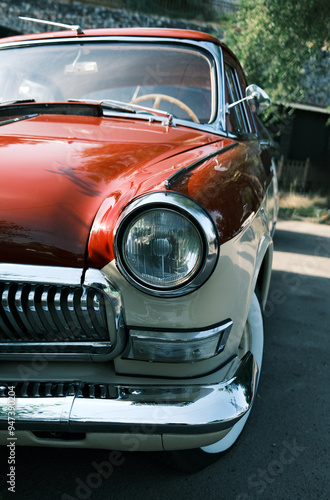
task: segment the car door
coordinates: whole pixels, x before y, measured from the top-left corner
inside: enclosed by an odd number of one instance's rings
[[[278,145],[274,140],[270,132],[262,120],[259,115],[255,114],[254,119],[255,117],[260,148],[269,151],[271,158],[271,163],[270,168],[272,175],[272,179],[267,192],[267,208],[269,219],[269,228],[272,235],[274,234],[276,224],[279,207],[278,198],[278,184],[277,167],[276,169],[278,154]]]
[[[234,106],[229,108],[226,115],[226,124],[229,135],[243,141],[249,151],[247,158],[254,154],[259,154],[260,161],[265,171],[267,182],[267,189],[265,203],[265,208],[268,220],[270,233],[273,234],[276,222],[278,210],[278,185],[276,167],[276,158],[277,150],[276,145],[269,132],[257,114],[253,111],[244,98],[247,84],[246,79],[241,67],[235,63],[235,59],[225,58],[224,64],[225,74],[225,83],[226,101],[228,104],[241,102]]]

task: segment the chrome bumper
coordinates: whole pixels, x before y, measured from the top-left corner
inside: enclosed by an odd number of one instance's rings
[[[231,428],[249,409],[252,404],[255,392],[258,369],[253,355],[249,352],[238,365],[233,375],[225,382],[209,385],[144,385],[133,387],[84,384],[78,382],[66,383],[38,382],[20,383],[20,391],[15,392],[15,383],[6,381],[0,382],[0,429],[8,429],[8,408],[14,406],[15,430],[113,433],[134,432],[177,435],[190,434],[208,434]],[[10,386],[14,387],[15,397],[9,400],[7,391]]]

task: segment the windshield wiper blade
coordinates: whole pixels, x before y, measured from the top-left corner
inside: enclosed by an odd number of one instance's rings
[[[163,117],[167,118],[168,120],[167,125],[171,125],[173,121],[173,115],[170,113],[163,110],[156,109],[148,107],[130,103],[126,103],[118,101],[112,100],[105,100],[100,102],[102,106],[103,104],[108,105],[106,104],[122,106],[127,110],[131,110],[131,112],[140,112],[144,113],[146,112],[152,115]]]
[[[106,99],[104,100],[73,99],[68,100],[68,102],[82,102],[101,105],[105,109],[109,109],[115,111],[121,111],[129,113],[146,113],[150,114],[154,116],[164,117],[168,119],[165,125],[171,125],[173,121],[173,115],[169,112],[135,104],[127,103],[120,101]]]
[[[118,101],[104,100],[79,99],[70,99],[66,102],[73,103],[79,102],[77,103],[95,104],[100,105],[102,108],[109,109],[116,111],[121,111],[131,113],[135,113],[135,111],[130,109],[129,107],[130,105],[123,102]]]
[[[39,116],[38,113],[32,113],[34,114],[30,114],[13,118],[8,119],[6,120],[0,121],[0,126],[9,124],[24,120],[32,118]]]

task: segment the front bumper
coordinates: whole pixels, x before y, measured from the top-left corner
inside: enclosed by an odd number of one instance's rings
[[[69,383],[35,382],[18,383],[7,381],[0,383],[0,425],[2,441],[8,428],[8,410],[14,411],[14,431],[86,433],[123,436],[129,433],[157,436],[164,440],[166,436],[185,437],[190,444],[186,448],[209,444],[210,440],[216,441],[245,415],[252,405],[256,388],[258,369],[254,357],[250,352],[242,360],[234,360],[235,369],[229,379],[221,383],[206,385],[183,384],[179,385],[170,385],[114,386],[76,382]],[[119,444],[116,440],[116,449],[126,449]],[[10,395],[15,394],[11,399],[7,397],[10,386]],[[194,436],[200,436],[195,441]]]

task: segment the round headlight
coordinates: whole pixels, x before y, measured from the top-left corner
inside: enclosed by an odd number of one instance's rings
[[[152,287],[166,288],[181,285],[191,278],[199,269],[203,254],[203,244],[200,234],[191,222],[182,215],[169,210],[160,208],[148,211],[134,218],[128,225],[124,232],[121,245],[123,258],[130,272],[140,281]]]
[[[191,199],[176,193],[151,193],[135,200],[125,209],[120,218],[115,238],[117,263],[120,270],[129,281],[142,290],[159,295],[176,295],[180,293],[187,293],[204,282],[213,270],[217,257],[217,236],[211,220],[204,210]]]

